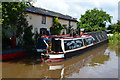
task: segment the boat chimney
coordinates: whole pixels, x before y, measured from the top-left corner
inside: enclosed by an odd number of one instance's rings
[[[79,27],[78,29],[77,27],[77,33],[80,37],[80,32],[81,32]]]

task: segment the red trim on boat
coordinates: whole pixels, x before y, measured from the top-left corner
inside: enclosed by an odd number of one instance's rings
[[[74,37],[65,37],[62,39],[74,39]]]
[[[42,58],[43,61],[61,61],[65,59],[46,59]]]
[[[81,35],[87,37],[91,37],[91,35]]]
[[[19,52],[7,54],[4,54],[0,55],[0,60],[5,60],[18,58],[23,56],[28,53],[26,52],[28,51],[22,51],[24,52]]]
[[[49,37],[66,37],[71,35],[68,34],[66,35],[52,35]]]

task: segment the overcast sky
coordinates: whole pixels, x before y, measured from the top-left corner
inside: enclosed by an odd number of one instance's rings
[[[82,13],[83,14],[84,14],[86,10],[96,8],[101,9],[105,11],[112,16],[113,16],[112,23],[116,23],[118,19],[118,3],[120,0],[36,0],[36,1],[33,5],[37,7],[39,7],[50,10],[61,13],[66,15],[66,14],[71,16],[78,19],[76,20],[80,20],[79,19]]]

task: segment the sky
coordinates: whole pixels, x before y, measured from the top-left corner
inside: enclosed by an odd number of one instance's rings
[[[75,18],[77,18],[78,22],[79,20],[79,19],[85,12],[87,10],[95,8],[100,9],[98,10],[102,9],[102,10],[107,12],[107,14],[109,14],[114,17],[112,19],[112,24],[117,23],[118,17],[118,3],[120,0],[36,0],[33,5],[37,7],[40,7],[45,9],[50,10],[61,13],[65,15],[69,15]]]

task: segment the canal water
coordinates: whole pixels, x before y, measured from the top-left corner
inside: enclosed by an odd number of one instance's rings
[[[15,60],[4,62],[2,62],[2,77],[5,78],[118,78],[118,59],[120,51],[119,43],[108,43],[110,44],[105,44],[91,50],[84,53],[82,53],[78,56],[72,58],[61,62],[55,63],[43,63],[37,62],[29,58],[30,59]]]

